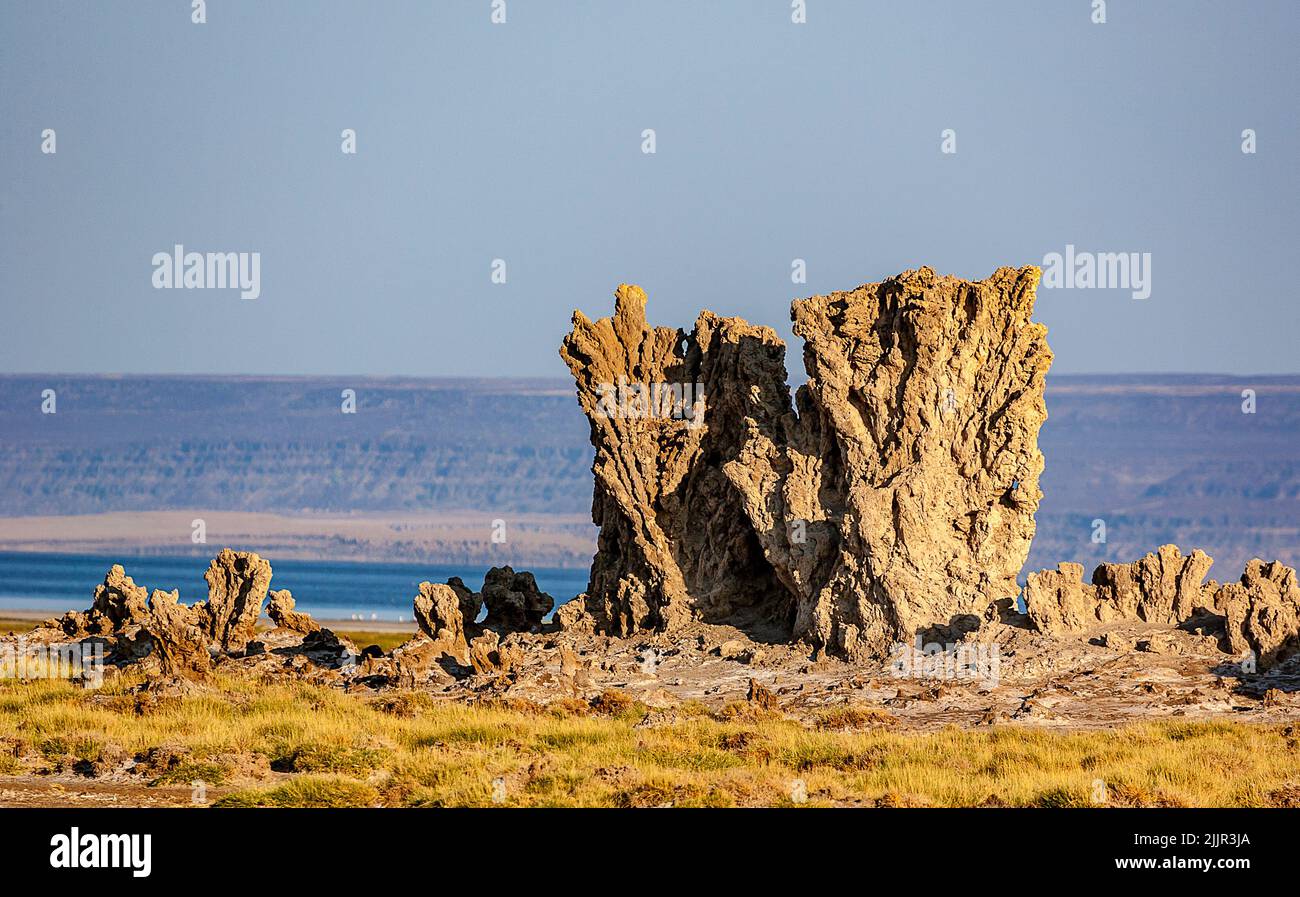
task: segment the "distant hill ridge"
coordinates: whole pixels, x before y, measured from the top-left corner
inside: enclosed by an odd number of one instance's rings
[[[466,510],[569,516],[590,509],[592,448],[569,380],[310,377],[0,375],[0,516],[61,515],[188,508],[274,513],[433,512]],[[1039,440],[1047,461],[1041,484],[1045,493],[1028,570],[1074,561],[1131,560],[1164,541],[1204,549],[1217,559],[1215,574],[1241,567],[1254,554],[1295,564],[1300,555],[1300,376],[1185,375],[1048,376],[1048,419]],[[41,414],[42,390],[55,389],[57,413]],[[1242,413],[1242,390],[1255,390],[1255,414]],[[356,393],[356,414],[340,411],[348,388]],[[1092,542],[1097,518],[1106,523],[1106,543]]]

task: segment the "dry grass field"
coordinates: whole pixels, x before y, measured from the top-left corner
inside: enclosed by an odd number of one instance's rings
[[[1300,806],[1300,742],[1290,726],[1219,722],[1148,722],[1114,730],[1048,731],[1010,725],[923,733],[893,731],[891,715],[874,706],[840,706],[802,723],[742,702],[711,710],[693,703],[655,711],[613,690],[591,701],[561,700],[544,707],[526,701],[466,703],[441,700],[421,691],[358,694],[302,683],[263,684],[221,677],[215,686],[186,695],[151,696],[127,673],[95,692],[58,680],[0,682],[0,792],[16,787],[47,781],[64,791],[78,781],[119,789],[119,801],[144,803],[151,791],[203,782],[205,804],[220,806],[867,806]]]

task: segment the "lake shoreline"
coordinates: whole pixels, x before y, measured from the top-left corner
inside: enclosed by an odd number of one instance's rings
[[[441,583],[458,576],[471,590],[479,590],[489,566],[507,566],[506,561],[495,565],[440,564],[419,562],[368,563],[348,561],[307,561],[281,558],[271,553],[261,553],[272,565],[271,590],[290,590],[300,610],[326,625],[374,630],[380,625],[413,626],[413,601],[421,582]],[[191,604],[208,598],[208,587],[203,576],[215,551],[205,556],[130,556],[110,554],[68,554],[48,552],[0,552],[0,617],[50,619],[70,610],[85,610],[91,606],[95,590],[112,567],[120,564],[136,584],[149,589],[178,590],[182,604]],[[516,572],[531,571],[541,590],[551,596],[556,608],[587,589],[588,570],[514,565]]]
[[[337,631],[348,630],[385,633],[408,632],[414,633],[417,627],[413,619],[408,621],[314,618],[322,627]],[[51,618],[51,612],[37,609],[7,608],[0,609],[0,631],[6,629],[5,624],[12,621],[28,623],[39,623]],[[259,620],[259,625],[269,628],[274,625],[268,616],[263,615]]]

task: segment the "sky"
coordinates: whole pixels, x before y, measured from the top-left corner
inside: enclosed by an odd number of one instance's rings
[[[557,352],[573,309],[604,316],[621,281],[645,287],[652,323],[689,328],[701,307],[775,327],[790,344],[789,300],[873,282],[922,264],[972,280],[1063,252],[1124,252],[1150,259],[1150,296],[1135,300],[1132,289],[1040,289],[1036,318],[1047,324],[1057,372],[1296,373],[1300,297],[1287,265],[1297,252],[1300,4],[1290,1],[1110,0],[1098,25],[1092,0],[849,2],[806,0],[806,23],[794,23],[790,0],[505,0],[506,23],[493,24],[493,0],[276,3],[211,0],[199,25],[188,1],[119,3],[0,2],[0,372],[566,376]],[[156,289],[155,255],[181,244],[187,251],[259,253],[258,298],[227,289]],[[793,260],[805,261],[806,283],[792,283]],[[343,129],[354,130],[356,153],[343,153]],[[1242,152],[1244,130],[1254,131],[1255,153]],[[504,260],[504,282],[494,282],[494,259]]]

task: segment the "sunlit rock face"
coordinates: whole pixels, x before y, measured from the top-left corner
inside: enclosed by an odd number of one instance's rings
[[[574,376],[596,451],[593,519],[602,529],[584,607],[597,627],[620,635],[644,628],[667,629],[692,618],[773,628],[839,655],[879,654],[931,626],[984,615],[992,602],[1017,594],[1016,578],[1032,541],[1043,460],[1036,437],[1046,415],[1042,389],[1051,358],[1045,327],[1030,321],[1039,271],[1002,268],[977,284],[922,269],[854,290],[796,301],[791,312],[809,380],[790,398],[782,342],[771,329],[702,311],[691,333],[646,324],[644,291],[625,285],[617,290],[614,316],[593,322],[578,312],[560,352]],[[628,391],[647,400],[626,402]]]

